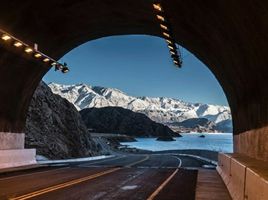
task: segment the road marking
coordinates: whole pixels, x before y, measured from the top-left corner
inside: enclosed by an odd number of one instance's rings
[[[176,174],[179,170],[179,168],[177,168],[162,184],[146,199],[149,200],[153,200],[160,192],[169,182]]]
[[[69,168],[71,167],[63,167],[65,168],[52,169],[44,171],[31,173],[24,174],[15,176],[12,176],[4,178],[0,178],[0,181],[4,180],[8,180],[9,179],[22,177],[27,176],[33,175],[40,174],[53,171],[53,172],[56,171]]]
[[[175,156],[173,156],[179,160],[179,164],[175,171],[158,187],[147,199],[148,200],[153,200],[160,192],[171,180],[177,173],[182,164],[182,160],[179,158]]]
[[[172,156],[179,160],[179,163],[178,168],[180,168],[182,164],[182,160],[178,157],[176,156]]]
[[[83,166],[79,165],[80,167],[87,168],[96,167],[94,168],[103,167],[110,167],[114,165],[91,165],[95,163],[92,163],[92,164],[85,166],[84,164]],[[127,166],[127,168],[140,163],[146,161],[149,157],[147,154],[146,157],[143,159],[138,161],[125,166],[126,168]],[[126,157],[127,156],[123,156],[115,159],[112,160],[115,160]],[[137,168],[139,168],[138,166]]]
[[[77,179],[64,183],[53,186],[43,189],[33,192],[20,196],[12,198],[9,198],[9,200],[24,200],[38,196],[43,194],[57,190],[63,188],[70,186],[96,178],[104,175],[109,174],[113,172],[117,171],[122,168],[115,168],[108,170],[95,174],[91,175],[81,178]]]
[[[112,173],[121,169],[123,168],[119,167],[116,167],[118,168],[115,168],[101,172],[81,178],[72,180],[67,182],[52,186],[48,187],[44,189],[37,190],[37,191],[26,194],[21,196],[9,198],[9,200],[24,200],[32,198],[46,193],[50,192],[67,187],[83,182],[97,178],[104,175]],[[126,166],[128,166],[130,167],[139,163],[146,161],[149,157],[147,154],[146,157],[141,160],[137,161]]]
[[[104,162],[117,160],[123,158],[127,156],[124,155],[122,156],[111,159],[106,159],[99,161],[90,163],[86,163],[78,165],[80,167],[89,167],[94,164],[103,163]]]
[[[139,186],[135,185],[127,185],[120,188],[123,190],[133,190],[137,188]]]
[[[22,177],[27,176],[33,175],[40,174],[48,172],[61,170],[64,169],[71,168],[69,167],[62,167],[64,168],[54,169],[38,172],[29,173],[15,176],[12,176],[4,178],[0,178],[0,181],[4,180],[8,180],[9,179]],[[112,159],[106,159],[99,161],[86,164],[87,163],[81,164],[80,163],[79,167],[91,167],[90,165],[97,163],[103,163],[101,162],[111,161],[126,157],[124,154],[123,156],[114,158]],[[89,166],[84,166],[87,165]],[[105,166],[100,166],[103,167]]]
[[[166,166],[168,167],[159,166],[161,167],[155,166],[151,166],[153,167],[147,166],[137,166],[137,168],[142,169],[175,169],[178,167]]]
[[[150,156],[148,155],[146,155],[144,159],[138,161],[130,164],[128,165],[125,166],[127,167],[131,167],[145,161],[149,159]]]

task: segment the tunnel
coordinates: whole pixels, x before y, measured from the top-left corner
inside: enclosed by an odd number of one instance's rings
[[[232,111],[234,131],[234,151],[262,161],[268,161],[268,58],[267,54],[268,34],[268,2],[264,0],[255,1],[245,0],[227,1],[177,0],[162,0],[162,4],[168,17],[174,33],[174,37],[177,43],[190,51],[210,69],[221,85],[225,93]],[[32,45],[36,42],[40,50],[53,58],[58,59],[74,48],[88,41],[112,35],[143,34],[162,37],[161,31],[152,9],[153,0],[119,0],[115,1],[109,0],[60,0],[56,1],[48,0],[41,3],[34,1],[20,1],[16,0],[1,2],[0,10],[0,28]],[[0,54],[0,149],[4,150],[13,149],[23,149],[24,144],[24,130],[27,111],[32,96],[41,79],[51,67],[7,45],[0,45]]]

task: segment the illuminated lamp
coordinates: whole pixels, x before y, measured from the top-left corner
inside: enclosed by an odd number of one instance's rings
[[[33,49],[29,47],[26,47],[24,51],[27,53],[29,53],[33,52]]]
[[[20,42],[16,41],[14,44],[15,47],[21,47],[23,44]]]
[[[1,38],[3,39],[1,40],[7,41],[11,39],[11,36],[7,35],[8,34],[3,34]]]
[[[160,27],[165,30],[168,30],[168,27],[166,25],[162,24],[160,24]]]
[[[69,72],[69,68],[65,66],[63,66],[61,70],[63,72],[61,73],[65,73]]]
[[[169,44],[168,47],[169,49],[174,50],[176,49],[176,47],[172,45]]]
[[[158,19],[164,22],[165,20],[165,18],[164,17],[160,15],[156,15]]]
[[[170,35],[168,33],[164,32],[163,31],[163,35],[168,38],[170,38]]]
[[[49,58],[45,58],[44,60],[43,58],[43,62],[49,62],[51,60]]]
[[[153,5],[154,9],[160,11],[161,13],[162,9],[162,8],[160,4],[158,3],[154,3]]]
[[[39,53],[35,53],[34,56],[34,57],[39,58],[43,56]]]

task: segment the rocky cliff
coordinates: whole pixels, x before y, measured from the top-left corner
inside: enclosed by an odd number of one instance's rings
[[[34,94],[28,111],[26,126],[26,139],[25,143],[27,148],[37,148],[37,154],[45,156],[52,159],[79,157],[97,155],[99,150],[93,141],[79,113],[74,106],[65,99],[57,95],[52,93],[49,87],[45,83],[41,82]]]
[[[171,129],[164,125],[153,121],[145,115],[140,113],[136,113],[130,110],[119,107],[105,107],[101,108],[89,108],[81,110],[80,113],[87,127],[92,130],[96,132],[105,133],[116,133],[139,137],[155,137],[164,136],[164,137],[181,136],[171,130]]]

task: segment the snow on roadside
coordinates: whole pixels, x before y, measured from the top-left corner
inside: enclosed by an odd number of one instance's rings
[[[115,157],[115,155],[104,155],[100,156],[91,157],[81,158],[70,159],[54,160],[43,159],[46,157],[42,156],[38,156],[36,157],[38,165],[39,164],[48,164],[65,163],[76,162],[91,161],[105,159]]]

